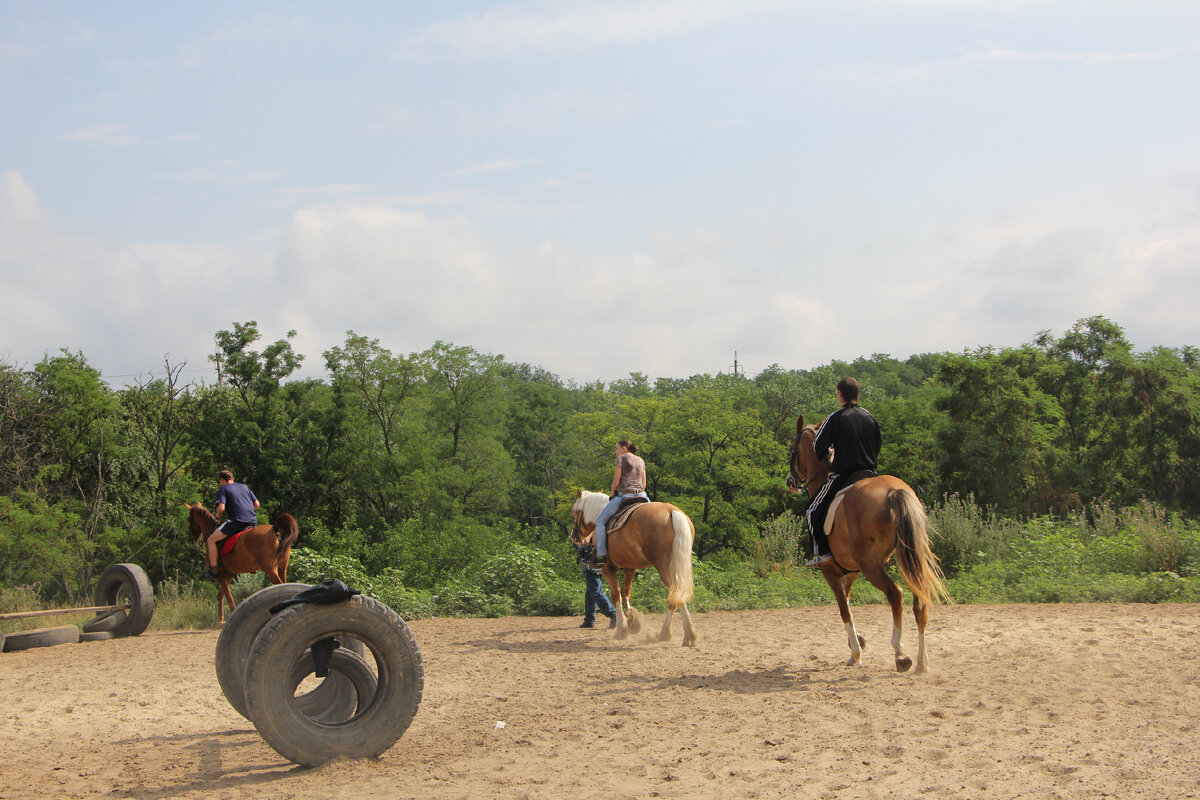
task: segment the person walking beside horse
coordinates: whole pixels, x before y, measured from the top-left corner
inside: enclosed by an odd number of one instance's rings
[[[847,376],[837,383],[836,391],[841,408],[828,416],[818,430],[813,446],[818,460],[828,463],[830,450],[833,454],[829,477],[812,500],[806,513],[812,541],[813,558],[804,565],[817,568],[833,559],[824,530],[826,513],[834,497],[851,482],[856,473],[865,472],[874,477],[882,442],[880,427],[875,418],[859,405],[860,386],[857,380]]]
[[[259,501],[252,491],[244,484],[234,482],[234,476],[230,470],[222,470],[218,476],[220,486],[217,492],[215,517],[218,521],[227,512],[227,519],[216,527],[207,538],[207,558],[209,569],[209,578],[216,579],[218,575],[218,548],[221,541],[257,524],[256,510],[260,508]]]

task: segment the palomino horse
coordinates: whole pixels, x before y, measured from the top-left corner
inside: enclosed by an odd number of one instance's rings
[[[273,525],[259,525],[246,530],[240,534],[232,551],[218,556],[218,571],[217,622],[223,624],[225,600],[232,612],[235,603],[229,587],[234,575],[262,570],[273,585],[285,583],[290,550],[298,537],[298,523],[291,514],[280,514]],[[215,517],[199,501],[192,505],[184,504],[189,510],[189,527],[192,538],[203,545],[218,523]],[[229,540],[224,540],[217,547],[222,550]]]
[[[913,611],[918,629],[918,652],[916,672],[923,673],[928,669],[924,636],[929,605],[947,595],[937,557],[930,548],[925,510],[912,489],[904,482],[892,476],[881,475],[857,481],[841,495],[841,501],[833,516],[829,544],[834,560],[821,565],[822,573],[833,591],[846,629],[851,653],[847,665],[858,665],[865,639],[856,632],[847,597],[859,572],[885,594],[891,606],[893,621],[892,641],[897,671],[906,672],[913,664],[902,643],[903,593],[887,573],[885,566],[895,552],[901,576],[913,595]],[[790,469],[786,484],[793,491],[804,489],[811,499],[825,482],[830,472],[828,465],[818,459],[813,444],[819,424],[804,427],[802,415],[797,421],[797,434],[789,449]]]
[[[691,520],[682,510],[668,503],[651,502],[640,505],[620,528],[609,533],[607,542],[608,562],[602,571],[608,582],[614,603],[617,623],[614,638],[621,639],[640,630],[640,614],[631,606],[630,593],[637,570],[654,566],[668,591],[666,619],[659,635],[660,641],[670,641],[670,626],[674,610],[680,611],[684,629],[683,646],[695,646],[697,638],[686,603],[692,598],[694,590],[691,558],[695,532]],[[595,520],[610,499],[607,494],[580,490],[571,508],[574,522],[571,540],[580,545],[595,529]],[[624,570],[623,587],[618,581],[617,568]]]

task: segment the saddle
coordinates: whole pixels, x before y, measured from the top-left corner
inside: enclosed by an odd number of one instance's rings
[[[241,536],[246,532],[252,529],[255,525],[251,525],[228,537],[219,544],[219,554],[224,555],[232,552]]]
[[[624,525],[629,519],[638,506],[650,502],[647,498],[632,496],[624,499],[617,512],[610,519],[605,528],[608,535],[610,535]]]
[[[872,470],[863,469],[850,473],[847,485],[836,493],[831,501],[825,516],[824,523],[824,532],[827,537],[832,534],[834,518],[838,508],[846,491],[850,489],[857,482],[866,478],[877,477],[878,473]]]

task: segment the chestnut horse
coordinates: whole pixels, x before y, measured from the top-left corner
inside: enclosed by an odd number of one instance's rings
[[[887,573],[886,565],[895,552],[901,577],[913,594],[913,611],[918,630],[917,674],[926,672],[927,662],[924,634],[930,605],[948,596],[937,557],[930,548],[925,510],[910,486],[894,476],[884,475],[858,480],[845,490],[828,526],[829,546],[834,558],[819,567],[836,598],[852,652],[846,665],[858,665],[865,639],[856,632],[848,601],[850,590],[860,572],[887,597],[892,609],[893,627],[892,641],[897,671],[905,672],[913,665],[902,644],[903,593]],[[794,492],[804,489],[812,499],[831,473],[827,464],[818,459],[813,444],[820,424],[804,426],[802,415],[797,422],[797,434],[789,449],[788,488]]]
[[[280,514],[273,525],[259,525],[246,530],[241,534],[231,552],[218,555],[218,573],[217,620],[220,625],[224,623],[224,604],[227,600],[231,612],[235,605],[230,589],[230,583],[234,575],[262,570],[273,585],[285,583],[288,562],[291,548],[298,538],[298,523],[291,514]],[[191,537],[202,546],[219,522],[199,501],[191,505],[184,503],[189,510],[189,525]],[[222,550],[229,540],[224,540],[217,547]]]
[[[693,597],[692,550],[695,533],[691,520],[682,510],[668,503],[651,502],[641,504],[622,526],[608,535],[608,562],[602,570],[609,584],[616,612],[616,629],[613,638],[622,639],[640,630],[640,614],[631,606],[630,593],[637,570],[654,566],[668,591],[666,619],[658,637],[663,642],[671,639],[670,627],[673,612],[680,611],[684,629],[683,646],[696,646],[697,636],[686,604]],[[595,529],[595,520],[610,499],[607,494],[580,490],[571,508],[574,524],[570,539],[580,545]],[[624,570],[623,586],[618,581],[617,568]]]

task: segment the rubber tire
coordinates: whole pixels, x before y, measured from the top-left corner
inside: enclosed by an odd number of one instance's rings
[[[100,632],[111,632],[122,624],[127,618],[127,613],[123,610],[100,612],[93,618],[82,624],[83,633]]]
[[[304,715],[326,724],[342,722],[352,718],[359,708],[365,708],[376,692],[378,680],[365,659],[358,654],[340,647],[332,653],[329,674],[315,690],[296,697],[297,707]],[[294,667],[292,675],[293,691],[306,677],[314,672],[310,649]],[[333,691],[320,691],[331,681],[334,687]]]
[[[248,597],[236,606],[221,629],[216,645],[215,660],[217,679],[224,695],[233,708],[244,717],[250,719],[246,698],[244,679],[248,655],[261,630],[272,618],[269,608],[290,598],[311,586],[304,583],[285,583],[268,586]]]
[[[123,590],[130,606],[126,618],[111,629],[114,637],[137,636],[146,630],[153,617],[155,606],[155,599],[152,586],[146,573],[140,566],[130,563],[120,563],[108,567],[99,577],[94,596],[96,605],[118,605],[118,599]]]
[[[80,635],[79,640],[81,642],[104,641],[114,638],[111,631],[85,631]]]
[[[424,679],[421,653],[409,628],[395,612],[378,600],[360,595],[333,605],[298,604],[283,610],[263,628],[249,656],[246,674],[246,695],[253,723],[266,742],[282,756],[303,766],[316,766],[338,757],[356,758],[377,757],[395,744],[412,722],[420,703]],[[346,637],[362,640],[378,664],[378,684],[372,699],[349,720],[329,725],[304,715],[297,706],[290,678],[293,665],[312,644],[329,636]]]
[[[60,626],[37,629],[7,634],[4,638],[3,648],[5,652],[10,652],[69,643],[78,643],[80,635],[79,628],[75,625]]]

